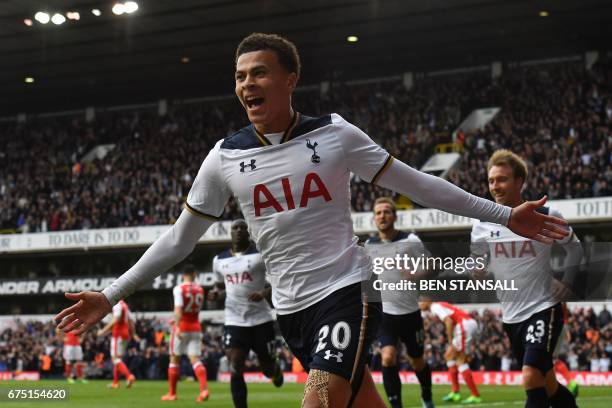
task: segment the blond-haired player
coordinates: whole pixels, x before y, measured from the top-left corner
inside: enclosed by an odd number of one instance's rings
[[[569,226],[567,236],[556,241],[566,252],[566,265],[570,266],[562,282],[552,277],[551,256],[551,246],[516,235],[506,227],[486,222],[479,221],[474,224],[471,236],[473,254],[488,256],[487,271],[492,273],[497,280],[514,280],[518,291],[498,291],[497,295],[501,303],[504,328],[510,340],[514,355],[522,368],[524,385],[527,396],[526,408],[538,407],[571,408],[576,407],[575,399],[569,390],[557,382],[553,367],[553,353],[563,327],[563,313],[561,301],[567,298],[571,292],[568,286],[572,282],[573,276],[582,256],[581,244]],[[508,150],[498,150],[490,158],[487,166],[489,190],[496,202],[514,208],[523,204],[522,189],[528,177],[528,166],[519,156]],[[536,211],[562,219],[560,212],[547,207],[541,207]],[[475,275],[481,278],[485,271],[476,271]]]

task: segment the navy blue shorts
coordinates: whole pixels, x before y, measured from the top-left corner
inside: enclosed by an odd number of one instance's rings
[[[312,306],[295,313],[277,316],[282,334],[292,352],[306,370],[316,369],[338,375],[350,382],[354,392],[360,388],[365,366],[370,361],[370,346],[375,338],[381,313],[381,304],[364,302],[362,298],[361,282],[338,290]]]
[[[420,309],[411,313],[400,315],[395,315],[383,313],[382,320],[378,333],[379,342],[381,347],[390,346],[397,346],[400,340],[406,345],[408,354],[411,358],[418,358],[423,356],[424,350],[424,342],[425,338],[423,322]]]
[[[504,329],[509,338],[514,356],[520,365],[535,365],[530,360],[539,361],[543,366],[545,372],[553,367],[553,353],[563,328],[563,311],[560,303],[552,307],[536,313],[523,322],[510,324],[504,323]]]
[[[259,325],[249,327],[226,325],[224,329],[223,344],[226,349],[233,348],[238,348],[243,350],[248,354],[249,350],[253,350],[257,355],[259,360],[266,359],[264,360],[272,359],[275,354],[276,338],[273,320]]]

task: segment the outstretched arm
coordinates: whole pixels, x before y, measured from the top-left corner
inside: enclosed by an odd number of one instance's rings
[[[546,197],[536,201],[525,202],[520,206],[513,208],[500,205],[489,200],[478,197],[467,192],[445,180],[419,171],[398,160],[390,158],[391,162],[379,179],[377,185],[393,190],[409,197],[417,203],[459,215],[504,225],[517,234],[545,243],[551,243],[556,239],[563,239],[568,233],[565,220],[552,216],[539,213],[534,211],[545,204]]]
[[[567,236],[568,232],[563,226],[567,225],[566,221],[559,218],[538,213],[535,210],[546,202],[546,197],[538,201],[527,202],[516,208],[509,208],[471,194],[443,179],[419,171],[394,158],[359,129],[337,115],[332,115],[332,121],[336,128],[336,135],[343,148],[348,169],[359,175],[363,179],[402,194],[423,205],[460,215],[505,225],[514,232],[522,236],[547,243]]]
[[[56,322],[60,322],[58,328],[67,332],[74,330],[76,334],[81,334],[111,311],[112,305],[134,292],[137,288],[150,281],[179,262],[192,252],[199,239],[212,224],[212,220],[199,217],[194,215],[185,209],[175,224],[162,235],[143,255],[136,264],[116,280],[102,292],[82,292],[74,294],[66,294],[67,298],[78,302],[74,305],[65,309],[55,317]]]

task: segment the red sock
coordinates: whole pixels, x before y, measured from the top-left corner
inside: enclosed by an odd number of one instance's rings
[[[559,359],[555,361],[555,371],[562,375],[565,379],[567,384],[571,383],[572,378],[571,380],[570,372],[567,366],[563,361]]]
[[[448,360],[447,365],[449,368],[449,372],[451,379],[452,388],[452,392],[459,392],[460,388],[458,377],[458,369],[456,365],[455,361],[449,361]]]
[[[72,364],[70,363],[66,363],[65,366],[65,374],[66,378],[70,378],[72,374]]]
[[[180,375],[179,371],[179,367],[173,364],[170,364],[168,368],[168,376],[169,390],[169,394],[174,395],[176,394],[177,383]]]
[[[204,365],[199,361],[194,364],[193,365],[193,369],[196,376],[200,384],[200,392],[206,390],[207,388],[207,371]]]
[[[480,395],[476,387],[476,385],[473,379],[472,373],[467,364],[464,364],[459,367],[459,369],[466,384],[470,390],[473,396],[479,397]]]
[[[82,364],[80,363],[76,363],[76,374],[77,378],[81,379],[83,376]]]
[[[116,363],[114,364],[113,365],[113,383],[118,383],[119,379],[119,373],[118,364]]]
[[[131,373],[123,361],[120,361],[117,365],[119,372],[126,378],[130,377],[131,375]]]

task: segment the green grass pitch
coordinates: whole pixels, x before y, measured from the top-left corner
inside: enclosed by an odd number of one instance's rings
[[[137,381],[132,389],[126,389],[123,382],[120,389],[107,389],[108,381],[92,381],[88,384],[78,384],[70,385],[63,381],[40,381],[38,382],[0,382],[0,386],[5,398],[7,389],[28,388],[66,388],[70,391],[68,401],[52,401],[12,402],[0,401],[0,405],[7,408],[73,407],[78,408],[123,408],[142,407],[146,408],[169,407],[188,407],[233,408],[229,385],[228,383],[210,382],[211,399],[201,404],[195,402],[198,392],[198,386],[196,382],[181,381],[178,386],[179,401],[173,402],[161,402],[160,398],[167,390],[167,383],[160,381]],[[250,408],[275,407],[273,408],[299,407],[303,388],[302,384],[285,384],[281,389],[276,389],[270,384],[248,384],[248,399]],[[521,388],[516,386],[480,386],[484,402],[478,407],[515,408],[524,406],[524,394]],[[578,405],[582,408],[607,408],[612,406],[612,387],[581,387]],[[420,408],[419,387],[414,385],[404,385],[403,390],[404,407]],[[449,386],[434,386],[434,398],[437,407],[459,405],[442,403],[441,399],[449,390]],[[384,395],[382,387],[378,390]]]

